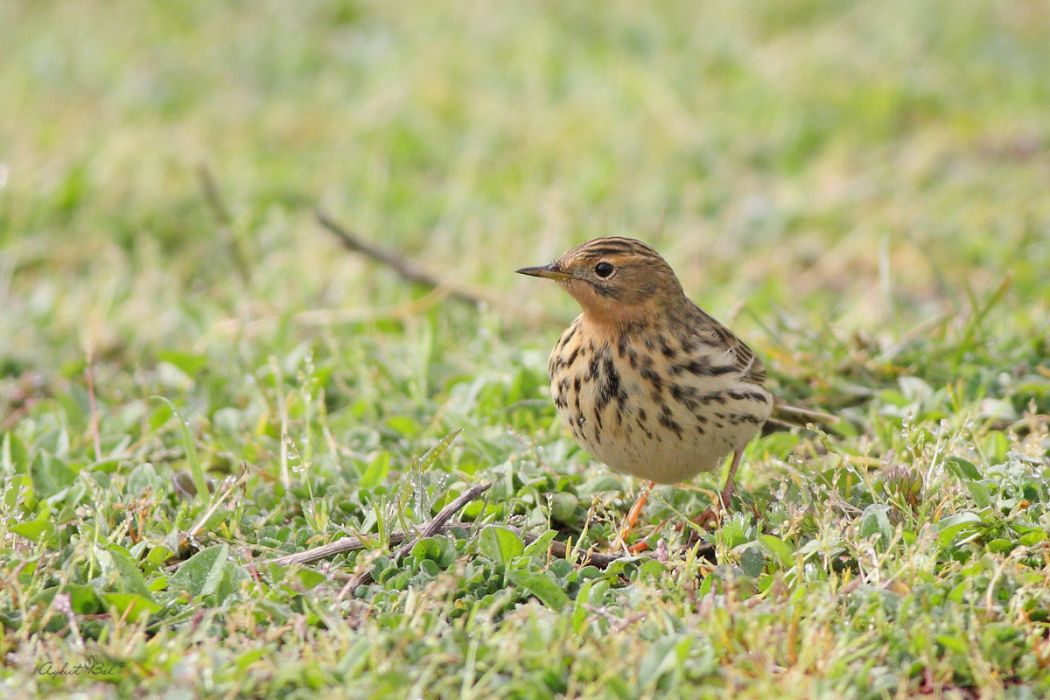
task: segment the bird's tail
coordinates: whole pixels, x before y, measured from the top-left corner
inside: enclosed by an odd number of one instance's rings
[[[779,399],[774,398],[773,413],[779,418],[787,420],[790,422],[809,422],[827,424],[838,422],[839,418],[832,414],[818,410],[791,405],[786,403]]]
[[[787,431],[795,427],[815,423],[829,425],[838,422],[839,418],[831,414],[818,410],[800,407],[785,403],[778,399],[774,399],[773,414],[767,421],[763,427],[763,434],[767,435],[774,432]]]

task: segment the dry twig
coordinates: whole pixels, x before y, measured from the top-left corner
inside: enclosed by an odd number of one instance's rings
[[[485,304],[488,300],[474,292],[470,292],[460,289],[454,289],[452,284],[439,278],[434,274],[407,260],[392,251],[365,240],[350,231],[338,223],[330,216],[322,210],[316,210],[315,215],[318,222],[335,237],[346,249],[363,255],[390,268],[406,280],[425,286],[447,288],[451,297],[477,305]]]
[[[307,564],[326,559],[345,553],[366,549],[375,538],[369,537],[348,536],[327,544],[312,548],[304,551],[286,555],[269,560],[267,563],[285,566]],[[413,536],[409,533],[398,531],[391,533],[388,537],[388,543],[392,546],[396,546]],[[441,531],[459,528],[473,528],[473,523],[457,521],[452,521],[445,524]]]
[[[460,521],[450,521],[452,517],[468,503],[491,486],[490,481],[473,487],[445,507],[416,534],[401,532],[391,533],[388,538],[389,545],[401,545],[391,558],[396,561],[408,553],[420,539],[453,529],[472,529],[476,523]],[[311,563],[341,554],[368,548],[370,538],[351,536],[307,550],[271,559],[268,563],[285,566]],[[604,570],[617,560],[630,556],[645,559],[647,555],[630,555],[624,552],[603,553],[589,550],[582,554],[579,561],[580,565],[591,565]],[[369,571],[351,578],[338,595],[340,600],[373,580]],[[549,553],[556,558],[571,558],[572,552],[565,543],[554,539],[549,546]],[[513,526],[503,525],[518,534],[527,545],[533,542],[539,537]],[[713,546],[704,544],[697,553],[710,560],[713,556]]]
[[[408,553],[420,539],[432,536],[442,530],[449,520],[472,500],[492,486],[492,482],[485,482],[474,485],[445,507],[421,529],[418,535],[407,539],[392,557],[395,562]],[[356,589],[373,581],[370,570],[361,574],[346,584],[340,592],[337,599],[342,599],[348,594],[352,595]]]
[[[232,227],[233,219],[223,197],[217,182],[209,166],[205,163],[201,163],[196,170],[204,197],[215,218],[221,233],[230,249],[235,267],[243,283],[250,282],[251,270],[248,260]]]
[[[317,209],[314,213],[319,224],[336,238],[346,249],[363,255],[391,269],[401,277],[411,282],[446,292],[449,297],[478,307],[488,306],[512,311],[516,318],[522,318],[532,324],[543,322],[548,317],[542,311],[524,308],[518,303],[488,290],[443,278],[390,250],[365,240],[337,222],[323,210]]]
[[[218,223],[224,227],[230,226],[232,219],[213,174],[207,164],[201,162],[196,170],[204,196]]]
[[[301,552],[286,555],[270,560],[268,563],[284,566],[307,564],[326,559],[345,553],[363,550],[369,547],[369,542],[374,538],[351,536]],[[583,553],[580,563],[584,565],[593,565],[601,569],[607,568],[611,563],[626,556],[623,552],[605,553],[589,551]],[[449,521],[431,534],[435,534],[456,529],[472,529],[476,523],[460,521]],[[550,553],[556,558],[568,558],[570,554],[568,547],[565,543],[556,540],[550,543]],[[396,546],[411,538],[418,540],[408,533],[398,531],[390,534],[388,539],[389,545]],[[518,534],[527,545],[537,539],[537,535],[524,532],[518,527],[503,525]]]

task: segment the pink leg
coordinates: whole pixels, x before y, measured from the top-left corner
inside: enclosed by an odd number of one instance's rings
[[[642,489],[635,503],[629,512],[626,523],[620,535],[621,539],[625,541],[627,536],[635,526],[646,503],[650,492],[655,485],[655,481],[649,481]]]
[[[727,511],[735,486],[734,481],[736,472],[742,457],[742,449],[735,452],[730,466],[725,485],[715,505],[704,511],[701,515],[694,519],[694,522],[703,526],[713,522],[716,524],[720,521],[722,515]]]
[[[734,454],[727,477],[726,483],[721,493],[721,507],[725,510],[728,506],[734,491],[734,481],[736,472],[742,457],[743,450],[739,449]]]

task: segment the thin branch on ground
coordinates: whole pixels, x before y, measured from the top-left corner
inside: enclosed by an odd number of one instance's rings
[[[286,555],[269,560],[267,563],[285,566],[307,564],[334,557],[340,554],[367,549],[372,546],[377,538],[368,536],[348,536],[327,544],[312,548],[304,551]],[[451,521],[444,524],[439,532],[456,529],[472,529],[476,523],[459,521]],[[397,546],[414,535],[401,531],[388,534],[388,545]]]
[[[232,218],[215,178],[209,166],[202,162],[197,169],[197,173],[205,199],[219,224],[224,227],[230,226]]]
[[[489,487],[489,482],[475,487],[448,505],[417,534],[399,531],[391,533],[387,539],[390,546],[404,545],[393,555],[394,561],[408,553],[419,539],[458,529],[473,530],[477,523],[449,519],[468,502]],[[368,549],[374,546],[375,538],[366,536],[348,536],[333,542],[296,553],[285,555],[270,560],[266,563],[284,566],[308,564],[334,557],[341,554]],[[603,570],[617,560],[630,556],[637,558],[651,558],[647,555],[632,555],[622,552],[605,553],[588,550],[581,555],[579,562],[583,566],[592,565]],[[556,540],[550,542],[549,551],[554,558],[570,558],[571,552],[566,543]],[[371,581],[371,575],[364,574],[351,580],[343,592],[349,592]],[[525,544],[533,543],[539,537],[514,526],[500,525],[513,531],[521,537]],[[702,545],[698,553],[709,558],[713,551],[712,545]]]
[[[588,565],[592,565],[600,569],[605,569],[614,562],[618,560],[632,555],[628,555],[622,552],[604,553],[588,550],[582,554],[579,563],[584,566]],[[550,543],[550,552],[554,557],[561,558],[569,558],[570,551],[567,545],[563,542],[555,540]],[[528,534],[521,534],[527,544],[535,540],[537,536]]]
[[[489,290],[444,278],[405,258],[396,252],[366,240],[351,231],[322,210],[318,209],[314,213],[319,224],[330,233],[348,250],[362,255],[389,268],[407,281],[446,292],[449,297],[478,307],[488,306],[512,311],[516,318],[522,318],[528,322],[534,324],[547,320],[547,315],[540,311],[524,308],[520,304]]]
[[[784,402],[778,398],[774,398],[773,413],[782,419],[788,416],[797,416],[810,422],[818,423],[831,424],[837,423],[840,419],[834,415],[823,411],[794,405]]]
[[[268,561],[268,563],[284,566],[307,564],[334,557],[341,554],[367,549],[376,541],[374,537],[348,536],[333,542],[300,552],[286,555]],[[601,569],[607,568],[611,563],[626,556],[623,552],[607,553],[588,551],[583,553],[580,563],[584,565],[593,565]],[[451,521],[446,523],[433,534],[438,534],[457,529],[472,530],[477,523],[461,521]],[[550,543],[550,553],[557,558],[569,558],[569,549],[565,543],[555,540]],[[389,546],[398,546],[413,536],[409,533],[398,531],[388,535]],[[537,535],[524,532],[519,528],[507,525],[501,525],[512,530],[521,537],[527,545],[537,539]]]
[[[393,556],[392,561],[396,562],[411,551],[415,544],[421,539],[432,536],[442,530],[449,520],[472,500],[492,486],[492,482],[485,482],[474,485],[446,506],[420,530],[418,534],[406,540]],[[348,595],[352,595],[355,590],[361,586],[366,585],[373,580],[369,569],[346,584],[340,592],[337,599],[341,600]]]
[[[246,283],[250,281],[251,269],[248,260],[232,228],[233,220],[230,210],[226,204],[216,179],[209,166],[205,163],[200,163],[197,168],[197,174],[204,197],[232,254],[234,265],[242,282]]]

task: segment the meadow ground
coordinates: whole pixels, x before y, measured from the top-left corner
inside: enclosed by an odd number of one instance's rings
[[[1040,697],[1050,693],[1050,360],[1050,13],[1043,2],[628,3],[85,2],[0,4],[0,445],[0,694],[221,696],[490,697]],[[740,333],[765,358],[779,396],[840,415],[836,427],[772,433],[748,447],[732,516],[687,553],[673,525],[708,506],[717,475],[656,491],[637,535],[665,541],[671,556],[582,565],[585,550],[607,551],[638,485],[597,465],[559,428],[546,389],[545,356],[575,307],[557,288],[511,274],[596,234],[638,235],[666,254],[693,298]],[[486,289],[496,300],[479,308],[406,282],[387,268],[345,251],[314,221],[314,206],[448,279]],[[391,543],[475,484],[494,485],[455,516],[462,525],[419,541],[399,560]],[[369,547],[306,565],[280,566],[269,560],[360,533]],[[571,561],[549,555],[550,538],[571,543]],[[375,580],[340,592],[367,571]]]

